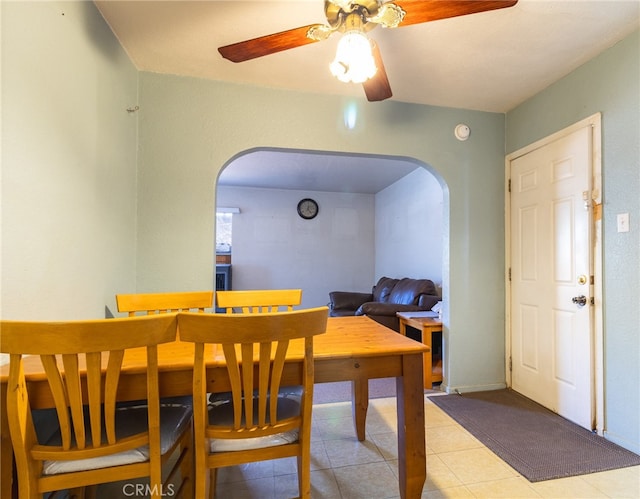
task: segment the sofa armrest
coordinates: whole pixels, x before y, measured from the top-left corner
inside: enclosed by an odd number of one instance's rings
[[[418,306],[422,309],[429,310],[439,301],[440,301],[440,297],[439,296],[429,295],[423,295],[425,294],[421,295],[418,302]]]
[[[406,305],[389,303],[373,302],[367,302],[358,308],[355,315],[366,315],[389,316],[395,316],[397,312],[398,312],[429,310],[416,305]]]
[[[329,293],[330,301],[329,306],[331,311],[350,311],[354,312],[364,303],[372,299],[372,294],[370,293],[351,292],[339,291],[334,291]]]

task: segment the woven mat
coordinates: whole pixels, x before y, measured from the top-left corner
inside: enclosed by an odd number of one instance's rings
[[[428,399],[443,410],[486,446],[531,482],[535,482],[632,466],[640,464],[639,456],[565,419],[511,390],[492,391],[431,397]]]

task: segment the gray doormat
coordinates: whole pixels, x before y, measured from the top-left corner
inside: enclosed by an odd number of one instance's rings
[[[531,482],[535,482],[559,478],[586,474],[631,466],[640,465],[640,456],[629,451],[563,418],[525,397],[511,390],[492,391],[430,397],[429,400],[442,409],[487,447]]]

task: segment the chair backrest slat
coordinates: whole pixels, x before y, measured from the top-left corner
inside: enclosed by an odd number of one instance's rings
[[[68,450],[71,445],[71,438],[72,426],[68,406],[66,391],[62,376],[57,365],[55,355],[41,355],[41,360],[47,377],[54,401],[60,429],[63,449]],[[23,358],[19,357],[15,361],[21,363]],[[6,331],[4,333],[6,339]]]
[[[92,441],[94,447],[100,446],[101,442],[102,428],[102,378],[102,368],[101,364],[102,356],[101,352],[90,352],[86,354],[86,375],[87,397],[89,410]]]
[[[79,370],[79,362],[78,355],[70,354],[63,354],[62,357],[63,370],[59,372],[60,377],[64,377],[66,399],[71,415],[71,419],[77,446],[80,449],[84,449],[86,444],[86,432],[84,422],[84,416],[82,390],[82,385]]]
[[[137,314],[145,314],[149,315],[163,313],[171,313],[185,311],[196,310],[203,313],[207,308],[212,308],[213,304],[213,291],[194,291],[189,292],[149,293],[127,294],[116,294],[116,302],[118,311],[133,316]]]
[[[239,309],[243,314],[256,313],[268,313],[282,311],[292,311],[294,306],[300,305],[302,296],[302,289],[275,289],[273,290],[258,290],[216,291],[216,299],[217,307],[222,308],[229,314],[234,313],[235,309]]]
[[[117,390],[120,373],[124,356],[124,350],[118,351],[111,351],[109,356],[105,378],[104,406],[105,408],[105,427],[108,444],[114,444],[116,440],[115,427],[115,411],[117,399]]]
[[[271,387],[270,386],[271,393],[277,393],[280,387],[286,354],[289,346],[289,340],[282,340],[277,343],[275,358],[274,358],[271,376],[272,380]],[[276,420],[277,402],[277,397],[271,397],[270,400],[271,403],[269,408],[270,418],[271,422]],[[267,363],[267,358],[263,360]],[[309,339],[305,336],[305,340]]]

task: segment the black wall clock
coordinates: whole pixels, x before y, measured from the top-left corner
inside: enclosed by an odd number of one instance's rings
[[[297,206],[297,211],[300,217],[307,220],[315,218],[319,211],[318,203],[314,200],[309,198],[305,198],[300,201]]]

